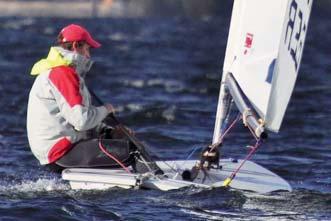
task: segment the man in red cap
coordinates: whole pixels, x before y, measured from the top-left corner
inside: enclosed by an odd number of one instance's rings
[[[86,73],[90,70],[92,63],[90,59],[90,48],[99,48],[101,44],[94,40],[88,31],[80,25],[72,24],[63,28],[58,37],[58,46],[51,47],[48,57],[37,62],[33,67],[31,71],[32,75],[37,76],[29,94],[29,98],[27,114],[27,131],[30,147],[33,153],[42,165],[50,165],[54,168],[61,169],[68,167],[103,167],[116,166],[115,161],[110,158],[99,149],[99,146],[104,145],[113,156],[125,165],[132,165],[134,147],[125,139],[107,139],[103,140],[103,144],[99,142],[98,136],[92,135],[91,131],[100,133],[100,131],[111,130],[109,126],[105,125],[103,122],[107,115],[114,113],[114,107],[110,104],[106,104],[102,106],[96,106],[92,105],[90,92],[85,84],[84,77]],[[112,138],[114,130],[106,136]]]
[[[98,48],[102,45],[96,41],[92,38],[90,34],[86,29],[81,26],[73,24],[72,24],[63,28],[61,31],[58,39],[60,44],[71,42],[77,42],[82,41],[86,43],[87,43],[87,45],[93,48]]]

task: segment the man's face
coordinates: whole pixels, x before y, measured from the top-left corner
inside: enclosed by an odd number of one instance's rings
[[[88,44],[84,43],[81,47],[74,47],[74,51],[88,59],[91,57],[90,54],[90,46]]]

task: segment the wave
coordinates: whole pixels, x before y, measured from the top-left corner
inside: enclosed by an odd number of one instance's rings
[[[58,178],[39,178],[36,180],[24,180],[20,182],[15,181],[13,181],[17,183],[10,182],[4,183],[0,186],[0,195],[3,195],[12,197],[16,195],[21,195],[19,196],[26,194],[31,195],[31,193],[37,194],[37,193],[53,191],[65,191],[70,189],[70,186],[63,181],[62,179]]]

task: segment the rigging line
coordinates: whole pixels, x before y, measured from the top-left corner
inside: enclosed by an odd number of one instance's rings
[[[99,147],[102,151],[105,154],[110,158],[112,159],[124,169],[124,170],[130,174],[132,174],[126,166],[119,160],[114,156],[108,152],[104,146],[103,145],[101,141],[101,139],[100,137],[98,141]]]
[[[177,173],[180,171],[176,169],[165,160],[161,159],[158,155],[157,157],[155,150],[154,152],[151,148],[149,148],[149,152],[154,155],[154,156],[158,161],[162,162],[166,165],[173,171]]]
[[[194,147],[192,151],[191,151],[186,159],[187,160],[189,160],[196,151],[202,147],[195,146],[197,147]]]
[[[138,154],[135,156],[138,161],[143,163],[147,168],[149,171],[149,172],[153,172],[153,169],[149,166],[152,165],[156,162],[148,162],[146,161],[141,153],[142,152],[140,152],[136,150],[135,152]],[[156,171],[155,169],[154,173]]]
[[[154,174],[150,172],[155,172],[156,170],[153,171],[149,165],[149,164],[153,164],[153,162],[148,162],[143,158],[138,159],[140,158],[136,155],[135,158],[137,161],[143,163],[149,170],[148,174],[159,180],[161,180],[160,177],[155,175],[156,174]],[[139,154],[139,152],[137,151],[135,152]]]
[[[156,156],[158,160],[162,162],[166,165],[173,171],[177,173],[179,173],[179,170],[172,165],[170,165],[167,161],[160,158],[161,157]],[[149,151],[153,154],[155,154],[155,152],[150,150]]]
[[[228,125],[230,117],[234,102],[233,98],[229,96],[228,101],[229,99],[228,103],[229,101],[229,105],[227,109],[226,117],[224,121],[224,123],[222,123],[222,126],[221,131],[223,131],[219,134],[222,134],[226,128],[226,125]]]
[[[254,132],[252,128],[248,125],[247,126],[248,128],[251,133],[257,142],[259,139]]]
[[[228,133],[240,119],[241,117],[241,116],[239,113],[237,117],[231,124],[220,137],[219,142],[215,143],[216,144],[211,145],[211,150],[209,152],[213,151],[216,148],[221,144],[224,138]],[[183,166],[185,165],[185,161],[187,161],[197,150],[198,149],[202,147],[195,147],[193,150],[186,159],[183,163],[182,167]]]
[[[167,161],[163,160],[160,161],[162,162],[166,165],[172,170],[177,173],[179,173],[179,170],[175,168],[173,167],[175,166],[170,165]]]
[[[237,118],[231,123],[231,124],[220,137],[219,142],[216,143],[211,146],[212,147],[210,151],[214,150],[216,148],[222,143],[224,138],[234,126],[241,118],[241,114],[238,114]]]
[[[182,168],[184,168],[184,166],[186,163],[193,155],[198,149],[201,149],[201,147],[196,146],[196,148],[195,146],[191,152],[190,152],[188,156],[185,160],[181,165]],[[179,171],[176,172],[179,173]]]
[[[213,151],[216,148],[221,144],[224,138],[228,133],[241,118],[241,116],[239,113],[237,117],[231,124],[220,137],[219,142],[216,143],[211,146],[211,150],[209,152]],[[196,152],[199,147],[195,147],[193,150],[186,159],[186,161]],[[185,160],[182,165],[182,168],[185,164]]]
[[[241,163],[237,169],[226,179],[224,180],[223,185],[224,187],[228,187],[239,171],[246,161],[250,159],[254,152],[257,150],[261,143],[261,140],[259,139],[254,146],[251,146],[251,151],[249,153]]]

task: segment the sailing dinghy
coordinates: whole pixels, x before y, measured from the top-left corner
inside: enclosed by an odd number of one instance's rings
[[[62,171],[62,178],[68,181],[73,189],[105,189],[113,187],[130,188],[138,187],[151,189],[166,190],[178,189],[183,187],[192,186],[207,188],[224,186],[236,189],[265,193],[275,191],[292,191],[291,186],[282,178],[260,165],[249,160],[253,154],[267,136],[268,131],[275,132],[279,131],[287,106],[294,87],[300,65],[313,0],[234,0],[231,22],[223,68],[213,140],[210,149],[217,149],[223,142],[224,137],[232,127],[228,121],[234,103],[240,114],[235,122],[241,119],[256,139],[256,143],[244,160],[226,159],[221,159],[213,166],[204,167],[204,162],[198,160],[156,161],[159,168],[163,170],[164,175],[155,175],[149,172],[142,174],[136,173],[130,168],[126,171],[122,169],[70,168]],[[192,175],[194,167],[196,174]]]

